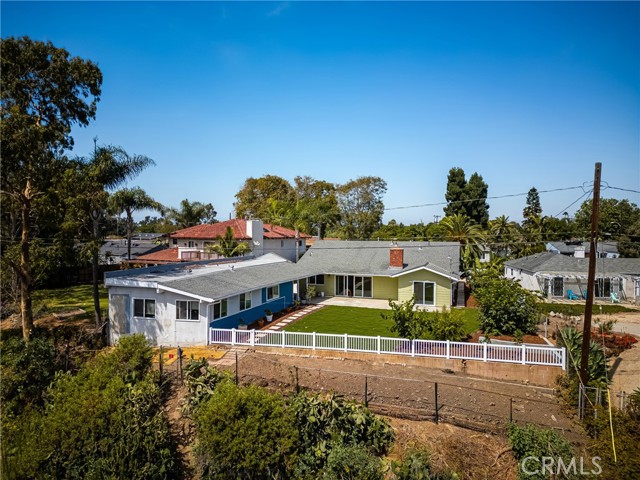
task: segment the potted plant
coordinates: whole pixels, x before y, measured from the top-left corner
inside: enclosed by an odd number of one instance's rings
[[[270,309],[266,309],[265,311],[265,315],[267,322],[271,322],[273,319],[273,314],[271,310]]]
[[[240,318],[238,324],[238,329],[241,330],[247,330],[247,325],[243,318]]]
[[[315,297],[316,295],[316,287],[313,285],[309,285],[306,290],[305,299],[306,303],[309,303],[311,299]]]

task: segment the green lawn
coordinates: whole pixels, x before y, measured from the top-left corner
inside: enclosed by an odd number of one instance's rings
[[[37,290],[33,292],[33,299],[34,311],[53,312],[57,312],[81,308],[89,312],[93,311],[93,289],[92,285],[79,285],[65,288]],[[100,309],[105,311],[108,307],[108,293],[107,289],[101,286],[100,289]]]
[[[393,322],[382,318],[381,313],[390,313],[390,310],[336,306],[325,306],[317,311],[286,327],[285,330],[293,332],[310,332],[344,334],[370,336],[397,337],[398,335],[391,332],[390,328]],[[463,315],[465,326],[465,331],[469,334],[479,329],[478,310],[472,309],[460,309]]]

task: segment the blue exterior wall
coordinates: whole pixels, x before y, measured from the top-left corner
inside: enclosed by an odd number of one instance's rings
[[[266,303],[266,288],[262,288],[262,304],[232,315],[210,322],[210,327],[215,328],[237,328],[240,320],[243,319],[245,324],[250,324],[264,317],[267,308],[276,313],[292,305],[293,303],[293,282],[287,282],[279,285],[279,297]]]

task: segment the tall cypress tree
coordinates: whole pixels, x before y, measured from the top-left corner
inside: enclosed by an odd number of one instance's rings
[[[449,217],[458,214],[466,214],[466,210],[464,202],[466,199],[465,191],[467,184],[465,177],[465,173],[463,169],[458,167],[454,167],[449,171],[447,183],[447,189],[445,197],[447,205],[444,209],[445,215]]]
[[[525,226],[531,223],[535,218],[539,218],[542,213],[539,194],[536,188],[532,187],[529,191],[527,195],[526,201],[526,205],[523,211],[523,223]]]
[[[477,173],[473,173],[468,182],[465,189],[465,200],[467,200],[464,204],[467,216],[475,223],[485,228],[488,226],[489,216],[489,206],[486,202],[488,191],[488,186],[486,182],[484,182],[483,177]]]

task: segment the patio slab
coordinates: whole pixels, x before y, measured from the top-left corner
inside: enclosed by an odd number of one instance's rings
[[[345,306],[367,308],[383,309],[390,310],[390,308],[387,300],[363,298],[351,297],[316,297],[310,301],[318,305],[326,305]]]

